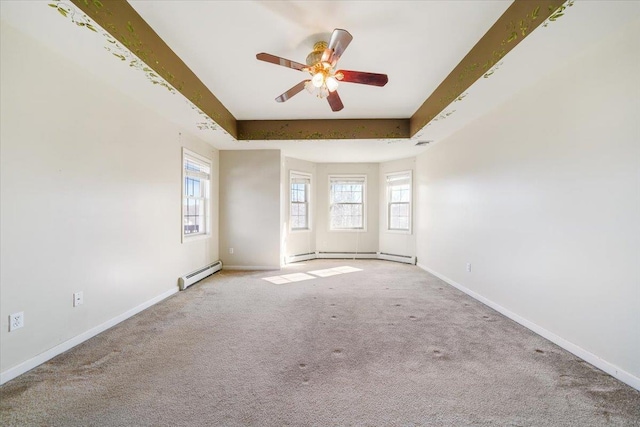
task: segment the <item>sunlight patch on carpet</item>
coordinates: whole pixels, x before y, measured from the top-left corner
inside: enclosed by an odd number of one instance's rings
[[[338,267],[320,270],[309,271],[308,273],[296,273],[284,275],[267,277],[262,279],[275,284],[282,284],[314,279],[318,277],[328,277],[353,272],[362,271],[362,269],[346,266]]]
[[[332,269],[323,269],[325,270],[320,270],[310,271],[307,273],[320,277],[328,277],[341,274],[344,274],[340,272]]]
[[[316,277],[303,273],[295,273],[286,275],[278,276],[272,276],[263,279],[275,284],[280,284],[296,282],[306,280],[314,279]]]
[[[361,271],[363,270],[361,269],[348,266],[341,266],[343,267],[338,267],[331,269],[342,273],[347,273]]]

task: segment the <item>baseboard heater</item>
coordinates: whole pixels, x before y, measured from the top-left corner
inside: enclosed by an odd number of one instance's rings
[[[398,255],[396,254],[382,253],[382,252],[378,254],[378,259],[379,259],[398,262],[411,264],[414,265],[416,264],[416,258],[413,256]]]
[[[220,260],[209,265],[197,270],[187,274],[179,278],[179,286],[180,290],[183,290],[206,277],[207,277],[222,269],[222,263]]]
[[[310,253],[305,253],[292,255],[288,256],[285,257],[285,264],[315,259],[317,258],[317,254],[314,252],[308,252]]]
[[[351,259],[355,258],[362,259],[376,259],[379,255],[375,252],[317,252],[317,258],[322,259]]]
[[[310,253],[298,254],[285,257],[286,264],[315,259],[378,259],[405,263],[415,265],[416,263],[416,256],[409,256],[385,253],[371,252],[312,252]]]

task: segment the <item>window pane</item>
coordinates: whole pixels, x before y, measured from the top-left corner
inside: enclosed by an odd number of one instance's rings
[[[395,230],[410,230],[411,207],[411,173],[404,173],[387,175],[388,228]]]
[[[349,185],[337,184],[332,185],[332,201],[335,203],[362,203],[363,199],[363,184],[353,184]]]
[[[292,184],[291,189],[291,201],[301,202],[305,201],[305,195],[306,185],[304,184]]]
[[[304,202],[306,201],[304,184],[301,186],[297,186],[292,188],[291,201],[294,202]]]
[[[291,203],[291,212],[290,216],[291,226],[292,229],[308,229],[307,203]]]
[[[331,207],[331,228],[363,228],[363,208],[362,204],[336,204]]]
[[[210,193],[209,178],[211,170],[211,166],[207,161],[189,153],[188,150],[183,149],[184,186],[183,199],[183,231],[184,235],[207,233],[208,207]]]
[[[360,229],[364,228],[364,198],[365,184],[363,179],[353,177],[342,180],[338,178],[331,178],[330,187],[330,198],[331,202],[330,215],[330,229]]]
[[[202,197],[202,189],[201,180],[197,178],[187,177],[185,179],[185,196],[190,197]]]
[[[289,220],[291,229],[308,229],[308,207],[310,180],[308,177],[300,175],[292,175],[290,182],[290,216]]]
[[[410,202],[410,187],[407,185],[401,185],[397,186],[390,186],[390,202]]]
[[[206,232],[206,216],[205,203],[198,199],[187,198],[183,204],[184,228],[184,234],[202,233]]]
[[[402,203],[404,204],[392,204],[391,207],[391,215],[394,216],[403,216],[408,217],[409,211],[409,206],[410,205]]]
[[[410,207],[410,203],[398,203],[390,205],[389,220],[389,228],[393,229],[402,230],[409,230]]]

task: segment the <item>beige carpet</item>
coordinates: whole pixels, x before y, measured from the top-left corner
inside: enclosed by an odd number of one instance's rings
[[[0,424],[6,426],[516,426],[640,426],[640,393],[413,266],[383,261],[321,260],[291,265],[283,272],[222,272],[172,297],[1,387]],[[362,270],[276,285],[263,277],[330,269],[344,265]]]

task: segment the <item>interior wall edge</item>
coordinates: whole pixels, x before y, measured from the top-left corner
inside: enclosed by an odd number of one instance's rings
[[[178,285],[145,302],[109,320],[43,352],[0,373],[0,385],[5,383],[21,375],[76,346],[122,322],[169,297],[178,292]]]
[[[440,279],[471,297],[539,335],[594,366],[635,389],[640,391],[640,378],[626,371],[550,331],[536,324],[509,310],[487,298],[482,295],[475,292],[461,284],[435,271],[423,264],[417,263],[418,267]]]

